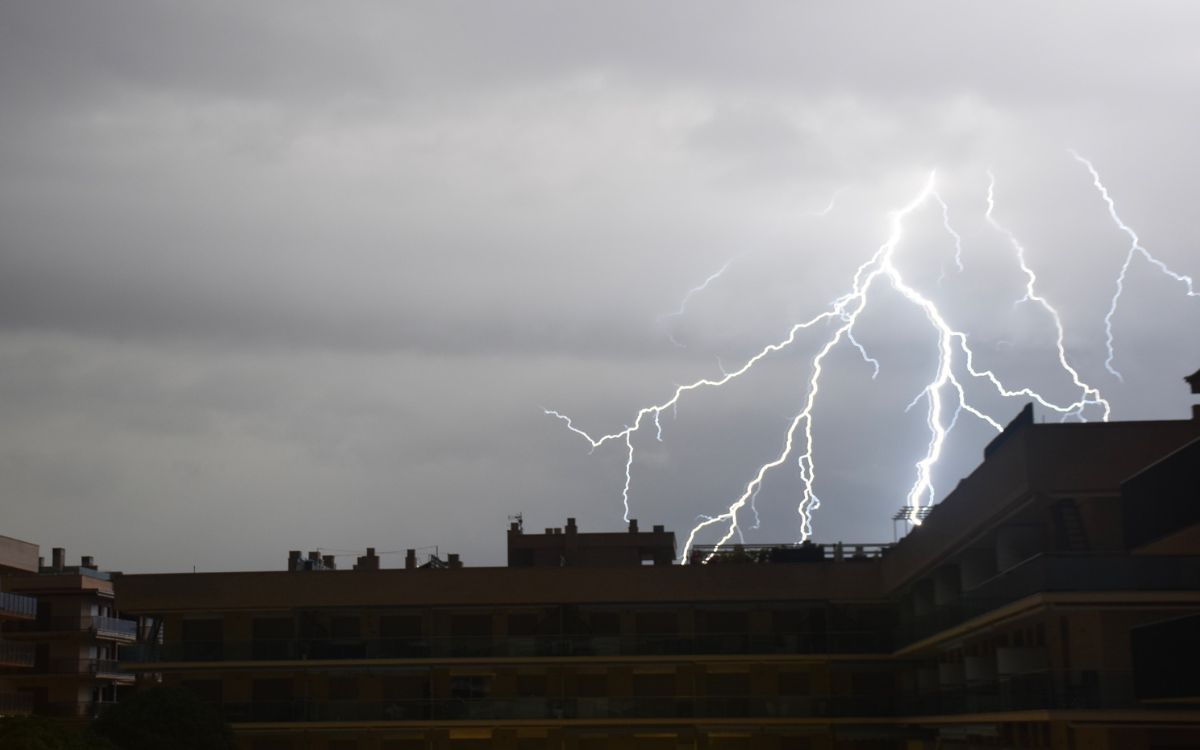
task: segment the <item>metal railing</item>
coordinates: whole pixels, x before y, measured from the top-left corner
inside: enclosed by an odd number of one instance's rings
[[[92,618],[91,627],[97,634],[124,638],[137,639],[138,621],[105,616],[97,616]]]
[[[1124,591],[1180,591],[1195,590],[1200,579],[1200,557],[1178,556],[1166,557],[1075,554],[1042,554],[1030,558],[1024,562],[991,578],[952,601],[938,606],[901,624],[898,630],[899,640],[906,643],[923,639],[1004,606],[1037,593]]]
[[[1051,675],[1025,676],[925,695],[759,696],[706,696],[702,695],[583,697],[564,698],[532,697],[380,701],[376,702],[287,700],[221,704],[217,707],[230,723],[260,722],[483,721],[522,719],[593,719],[840,718],[910,717],[1038,710],[1106,710],[1124,708],[1155,710],[1162,706],[1137,702],[1129,673],[1078,673],[1055,680]]]
[[[34,666],[36,655],[35,645],[32,643],[0,640],[0,665],[7,667],[30,667]]]
[[[5,631],[12,633],[54,633],[91,632],[99,637],[134,640],[137,636],[138,625],[136,621],[104,616],[69,615],[17,622],[6,624]]]
[[[0,615],[33,618],[37,613],[37,598],[6,592],[0,592]]]
[[[801,543],[786,545],[755,545],[737,544],[725,545],[718,548],[714,545],[693,545],[689,555],[689,563],[696,564],[706,562],[710,564],[773,563],[851,562],[882,558],[894,543],[851,544],[841,543],[823,544]]]
[[[0,716],[25,715],[31,713],[33,708],[33,703],[32,696],[28,694],[12,693],[0,693]]]
[[[758,635],[740,633],[683,635],[504,637],[451,637],[384,639],[286,639],[232,642],[180,642],[157,645],[138,644],[122,647],[121,658],[127,664],[162,662],[315,660],[404,658],[409,659],[447,658],[528,657],[739,654],[758,655],[853,653],[885,653],[891,649],[888,634],[872,631],[836,632]]]

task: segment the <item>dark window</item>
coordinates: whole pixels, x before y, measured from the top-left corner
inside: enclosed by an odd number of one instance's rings
[[[451,698],[457,700],[471,700],[484,698],[490,695],[491,677],[486,675],[451,675],[449,685]]]
[[[427,699],[429,694],[429,681],[427,677],[417,674],[412,675],[406,675],[386,676],[383,681],[383,691],[384,699],[390,701],[417,701]]]
[[[422,636],[422,619],[420,615],[386,615],[379,618],[380,637],[387,639],[404,638],[418,638]]]
[[[620,635],[620,614],[617,612],[590,612],[587,617],[591,633],[598,635]]]
[[[640,697],[673,696],[675,692],[676,678],[673,673],[634,673],[633,678],[633,695]]]
[[[361,619],[357,616],[337,616],[332,618],[331,623],[331,630],[333,638],[347,638],[351,639],[360,637],[360,625]]]
[[[748,673],[713,673],[705,676],[706,693],[711,696],[744,696],[750,694],[750,681]]]
[[[711,634],[741,634],[748,631],[748,617],[746,611],[704,611],[701,618],[703,623],[704,632]]]
[[[546,675],[542,674],[518,674],[516,678],[516,695],[522,697],[537,697],[546,695],[546,688],[547,682]]]
[[[676,612],[672,611],[665,612],[641,612],[636,615],[636,624],[638,635],[673,634],[678,631],[678,617]]]
[[[203,701],[212,704],[220,704],[223,700],[223,684],[221,679],[211,679],[209,680],[187,680],[182,682],[182,687],[190,691]]]
[[[581,673],[577,675],[577,692],[580,697],[604,697],[608,695],[608,678],[607,674],[601,673]]]
[[[508,632],[510,636],[525,637],[537,635],[540,617],[536,614],[532,613],[510,614],[508,620]]]
[[[293,637],[293,619],[284,617],[272,617],[268,618],[254,618],[252,626],[252,632],[254,640],[273,639],[289,639]]]
[[[492,616],[487,614],[458,614],[451,617],[451,635],[458,637],[484,637],[492,634]]]
[[[289,701],[292,696],[292,679],[257,679],[252,681],[252,699],[255,703],[279,701]]]
[[[329,678],[328,687],[329,699],[336,701],[346,701],[357,700],[359,696],[359,691],[358,678],[355,676],[340,676]]]
[[[181,640],[185,642],[219,642],[223,640],[223,624],[221,619],[196,619],[182,621]]]
[[[811,690],[809,673],[798,671],[786,671],[778,673],[778,694],[785,696],[799,696],[808,695]]]

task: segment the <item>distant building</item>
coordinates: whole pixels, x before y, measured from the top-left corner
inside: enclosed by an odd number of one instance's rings
[[[456,555],[421,562],[411,549],[402,569],[382,569],[372,549],[349,570],[337,570],[331,558],[292,552],[286,570],[236,573],[124,575],[115,581],[123,612],[140,618],[144,644],[121,651],[122,666],[147,683],[186,686],[225,713],[245,750],[368,750],[502,748],[732,748],[805,749],[1096,748],[1143,750],[1200,746],[1200,413],[1195,420],[1035,425],[1028,409],[985,449],[984,461],[907,536],[895,545],[738,546],[715,552],[709,564],[674,565],[675,535],[663,529],[583,534],[574,522],[533,535],[518,520],[508,530],[508,567],[464,567]]]
[[[0,714],[32,713],[81,720],[95,716],[104,705],[115,701],[119,687],[133,684],[134,676],[118,669],[119,646],[137,641],[137,622],[116,617],[111,576],[98,570],[92,557],[83,557],[78,566],[66,566],[64,549],[54,548],[50,566],[43,566],[36,545],[0,536],[0,606]],[[16,615],[5,620],[6,610]]]

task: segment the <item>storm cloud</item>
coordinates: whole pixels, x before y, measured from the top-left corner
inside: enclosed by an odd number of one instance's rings
[[[535,529],[578,517],[583,531],[620,527],[624,456],[620,446],[589,447],[541,410],[558,408],[595,433],[617,430],[680,384],[736,365],[847,290],[855,268],[887,237],[889,212],[910,200],[933,169],[965,248],[961,274],[938,206],[926,205],[911,218],[897,261],[1005,379],[1069,399],[1044,314],[1020,304],[1023,280],[1006,243],[984,220],[989,169],[996,175],[996,217],[1023,239],[1045,295],[1062,310],[1071,360],[1113,402],[1115,419],[1185,418],[1190,400],[1180,378],[1200,366],[1200,301],[1142,262],[1132,267],[1115,327],[1123,382],[1104,371],[1104,316],[1128,245],[1069,147],[1093,159],[1142,242],[1173,268],[1196,276],[1200,89],[1199,9],[1189,3],[827,3],[162,3],[117,1],[3,3],[0,26],[0,532],[98,557],[103,566],[131,571],[279,567],[288,548],[394,550],[435,544],[472,564],[501,563],[506,516],[520,511]],[[919,409],[904,410],[932,374],[935,341],[919,312],[882,288],[858,335],[882,367],[878,378],[851,347],[835,350],[818,412],[818,540],[886,541],[926,438]],[[764,461],[773,457],[803,396],[819,330],[733,388],[689,396],[664,423],[664,442],[639,434],[631,515],[685,533],[697,515],[722,511]],[[795,468],[772,473],[758,500],[764,523],[747,541],[794,541],[798,532]],[[964,418],[935,477],[943,493],[978,462],[991,430]],[[672,319],[685,293],[732,259],[726,274]],[[979,392],[977,400],[1004,421],[1024,404]]]

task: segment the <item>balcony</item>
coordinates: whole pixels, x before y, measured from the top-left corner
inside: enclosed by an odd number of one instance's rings
[[[991,578],[963,594],[959,600],[937,607],[900,627],[900,642],[910,643],[926,638],[1034,594],[1064,592],[1194,591],[1200,578],[1200,557],[1177,556],[1167,557],[1075,554],[1041,554]]]
[[[32,696],[28,694],[6,693],[0,693],[0,717],[18,715],[27,715],[32,713],[33,705]]]
[[[40,664],[31,659],[28,667],[33,667],[32,672],[29,668],[18,671],[14,669],[0,669],[0,674],[59,675],[88,676],[104,680],[132,681],[135,677],[132,673],[122,670],[118,661],[111,659],[96,659],[81,658],[77,659],[56,659]]]
[[[137,621],[104,616],[91,617],[91,629],[97,637],[114,640],[133,642],[137,637],[138,625]]]
[[[0,620],[6,619],[31,620],[37,616],[37,600],[33,597],[26,596],[5,592],[0,592]]]
[[[1120,709],[1171,710],[1167,707],[1139,703],[1133,696],[1131,674],[1082,672],[1056,678],[1048,674],[1006,678],[990,684],[919,696],[871,695],[815,696],[707,696],[703,695],[583,697],[525,697],[364,702],[360,701],[272,701],[223,704],[217,707],[229,723],[462,721],[482,722],[512,720],[746,719],[915,717],[1045,710],[1105,710]]]
[[[777,655],[789,654],[884,653],[890,650],[889,638],[879,632],[852,631],[836,633],[807,633],[756,635],[742,633],[690,635],[501,637],[451,637],[384,639],[285,639],[242,642],[192,642],[129,646],[122,649],[122,660],[127,664],[152,664],[158,662],[402,659],[481,658],[527,657],[534,658],[646,655],[687,656],[712,654]]]
[[[89,633],[97,638],[122,642],[134,642],[137,637],[138,625],[137,621],[104,616],[75,615],[45,618],[14,623],[6,626],[5,631],[8,635],[23,634],[36,634],[41,635],[52,634]]]
[[[24,668],[33,667],[35,662],[35,646],[31,643],[0,640],[0,667],[9,668]]]

